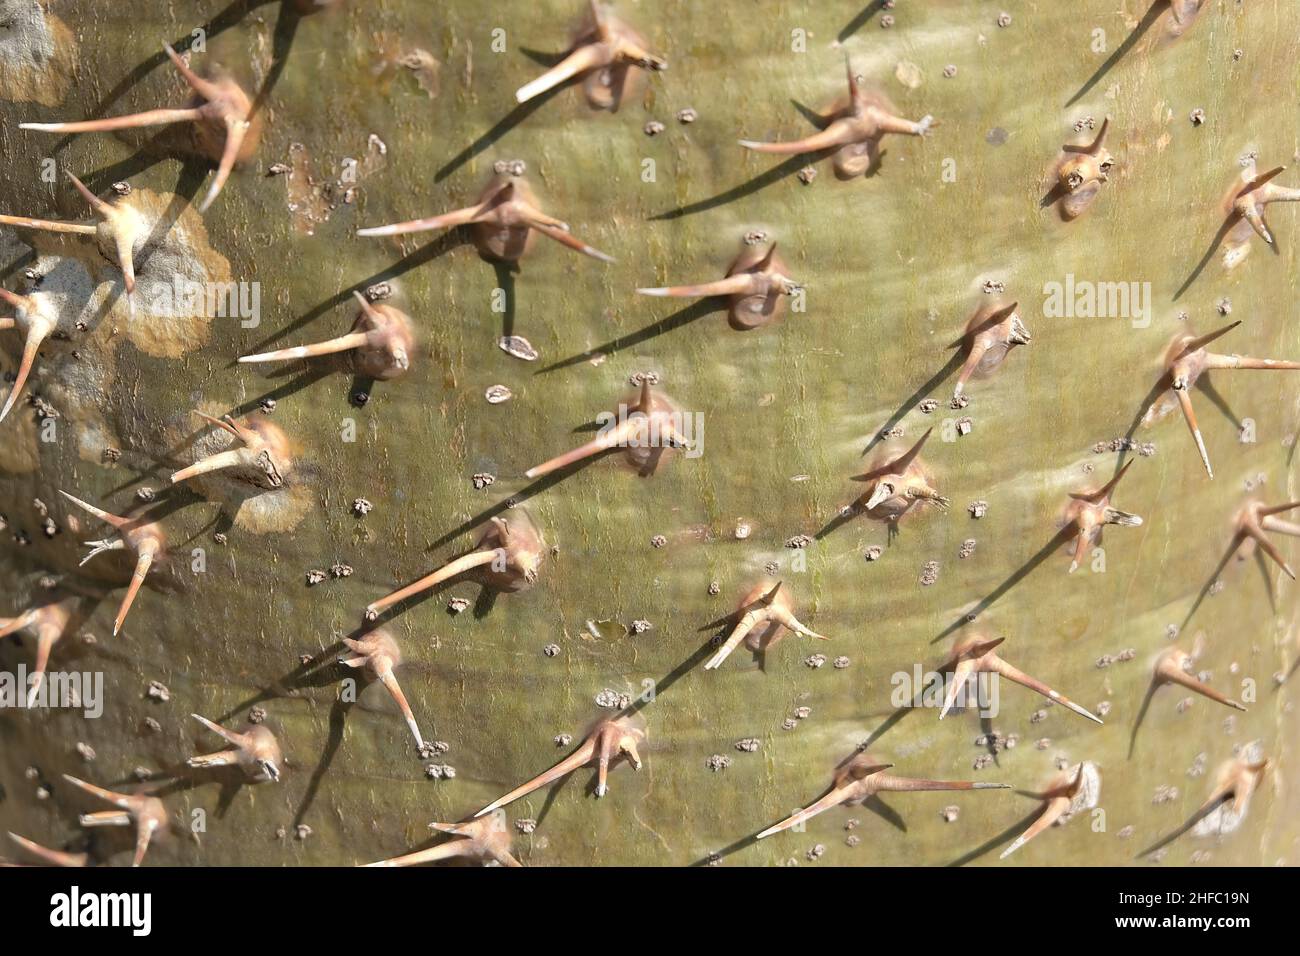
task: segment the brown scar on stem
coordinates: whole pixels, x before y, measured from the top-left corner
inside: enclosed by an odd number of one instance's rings
[[[231,747],[223,751],[189,757],[186,765],[194,770],[237,765],[250,782],[279,782],[282,772],[283,756],[277,739],[272,731],[263,724],[253,724],[244,732],[231,731],[197,714],[191,714],[193,718],[213,733],[223,738]]]
[[[524,103],[576,77],[586,76],[584,87],[589,104],[596,108],[618,108],[631,69],[636,67],[653,72],[665,71],[668,65],[665,59],[649,51],[644,38],[614,14],[599,0],[589,0],[589,16],[568,55],[546,72],[519,88],[515,94],[516,103]]]
[[[610,765],[623,757],[636,770],[640,771],[642,763],[638,748],[645,741],[646,732],[633,717],[626,716],[599,722],[578,749],[555,765],[477,812],[474,818],[481,818],[512,802],[529,794],[594,761],[597,763],[598,775],[595,797],[603,797],[608,791],[607,779]]]
[[[947,683],[947,689],[939,717],[940,721],[945,717],[954,704],[958,693],[974,675],[982,673],[994,674],[1025,687],[1098,724],[1104,723],[1101,719],[1041,681],[1028,675],[998,656],[995,650],[1006,638],[991,638],[977,633],[960,638],[955,642],[952,655],[940,669],[944,673],[950,672],[954,675]]]
[[[132,867],[138,867],[142,862],[154,833],[166,827],[168,820],[163,802],[157,797],[145,795],[124,794],[108,790],[83,781],[65,773],[63,779],[89,794],[114,806],[116,810],[81,814],[79,821],[82,827],[135,825],[136,831],[136,841]]]
[[[381,381],[393,380],[403,375],[409,370],[414,341],[410,317],[398,308],[385,303],[372,303],[361,294],[353,292],[360,309],[349,333],[318,343],[240,357],[240,363],[264,363],[309,358],[348,352],[351,368],[361,375]]]
[[[595,439],[526,471],[525,476],[531,479],[540,477],[582,460],[619,447],[624,448],[629,461],[639,469],[653,471],[662,455],[669,449],[691,449],[693,444],[680,428],[681,412],[669,398],[653,390],[647,378],[643,379],[638,397],[631,405],[626,406],[626,415],[610,419],[612,427],[603,428]]]
[[[364,614],[367,621],[374,621],[383,610],[414,595],[430,589],[455,576],[473,570],[492,588],[509,593],[525,590],[536,582],[547,547],[538,528],[525,510],[517,508],[512,510],[510,518],[493,517],[474,549],[454,559],[430,574],[373,602],[366,607]]]
[[[893,522],[912,509],[918,502],[927,501],[944,511],[951,501],[931,486],[929,477],[918,455],[932,433],[932,427],[908,450],[888,460],[851,480],[869,483],[868,489],[853,503],[869,516]]]
[[[1251,498],[1237,514],[1236,527],[1232,547],[1234,552],[1238,552],[1248,542],[1259,548],[1283,570],[1292,580],[1296,580],[1296,575],[1275,544],[1266,536],[1266,532],[1273,532],[1294,537],[1300,537],[1300,524],[1276,517],[1277,515],[1300,507],[1300,501],[1271,506]]]
[[[776,824],[758,833],[756,838],[761,839],[788,830],[833,807],[861,803],[881,793],[900,792],[953,791],[1009,789],[1009,785],[1000,783],[931,780],[896,776],[887,772],[895,765],[868,754],[859,754],[836,771],[830,790],[818,800]]]
[[[1246,712],[1247,708],[1242,704],[1215,690],[1192,674],[1193,655],[1176,646],[1171,646],[1162,652],[1155,663],[1149,693],[1166,684],[1175,684],[1193,691],[1211,700],[1240,711]]]
[[[8,835],[11,841],[43,865],[54,867],[77,868],[88,866],[89,854],[82,852],[71,852],[59,851],[43,846],[10,831]]]
[[[401,650],[395,639],[384,629],[375,629],[360,639],[342,638],[343,642],[353,655],[339,659],[341,664],[351,668],[364,668],[371,677],[384,685],[398,706],[419,750],[423,750],[424,742],[412,710],[393,672],[394,668],[402,663]]]
[[[509,852],[512,838],[504,820],[504,813],[495,813],[490,816],[456,824],[434,823],[429,824],[430,829],[457,837],[432,847],[401,856],[368,864],[367,867],[405,867],[455,858],[469,859],[488,865],[494,863],[509,867],[522,867],[521,863]]]
[[[150,226],[138,212],[126,202],[114,203],[101,199],[92,192],[71,172],[67,171],[67,175],[81,196],[90,206],[97,222],[46,220],[0,214],[0,224],[40,231],[94,236],[96,245],[105,256],[116,260],[123,275],[123,284],[129,298],[135,287],[134,255],[137,244],[149,236]]]
[[[159,523],[141,517],[125,518],[102,510],[60,490],[62,496],[83,510],[111,526],[116,534],[104,539],[84,543],[92,548],[90,552],[79,564],[83,565],[100,553],[111,550],[129,550],[135,553],[137,561],[130,583],[114,622],[113,635],[117,635],[152,565],[165,548],[166,539]]]
[[[28,699],[28,707],[32,708],[43,682],[51,651],[57,642],[69,635],[76,617],[79,602],[77,598],[69,596],[30,608],[13,618],[0,618],[0,638],[24,631],[33,635],[36,639],[35,656]]]
[[[264,419],[245,419],[241,422],[228,415],[218,419],[195,410],[195,415],[229,435],[237,442],[239,446],[207,456],[172,474],[170,481],[175,484],[200,476],[231,469],[239,469],[252,483],[277,488],[282,487],[286,477],[294,470],[287,437],[279,427]]]
[[[58,317],[49,296],[39,291],[26,295],[20,295],[0,288],[0,299],[14,310],[13,317],[0,317],[0,330],[16,330],[24,335],[24,343],[22,355],[14,383],[0,413],[0,422],[6,418],[21,395],[32,370],[42,344],[58,326]]]
[[[469,225],[476,249],[487,258],[508,263],[518,262],[532,247],[535,234],[540,233],[584,255],[609,263],[616,261],[612,257],[582,242],[573,236],[567,223],[547,215],[538,207],[536,198],[525,178],[508,171],[496,173],[472,206],[429,218],[357,230],[357,236],[392,236]]]
[[[793,614],[793,602],[782,582],[757,584],[742,600],[737,613],[740,617],[719,649],[704,665],[705,670],[717,669],[744,640],[752,648],[769,647],[785,635],[783,629],[788,629],[800,635],[825,640],[829,639],[805,627]]]
[[[954,398],[959,399],[963,394],[966,384],[977,371],[989,371],[1001,364],[1014,347],[1030,344],[1032,338],[1018,311],[1018,301],[1007,305],[985,304],[972,315],[961,338],[953,343],[953,347],[962,347],[967,356],[958,374],[954,389]]]
[[[1143,519],[1136,515],[1116,509],[1111,506],[1111,495],[1132,464],[1130,459],[1107,484],[1093,492],[1070,494],[1071,501],[1066,510],[1067,525],[1076,528],[1075,545],[1068,573],[1073,573],[1083,561],[1089,546],[1100,541],[1103,528],[1107,525],[1137,527],[1143,525]]]
[[[766,326],[780,318],[785,309],[784,297],[794,295],[804,289],[803,284],[787,275],[787,265],[776,255],[777,243],[773,242],[765,251],[756,246],[744,245],[723,279],[703,284],[636,289],[637,293],[648,296],[688,298],[725,297],[729,304],[728,316],[733,328],[745,330]]]
[[[892,133],[922,137],[940,124],[928,114],[919,121],[909,121],[895,114],[883,96],[872,93],[860,84],[847,55],[845,61],[848,83],[848,103],[833,109],[831,122],[822,130],[805,138],[790,142],[761,142],[743,139],[738,141],[743,148],[766,154],[789,155],[817,152],[838,147],[834,162],[837,174],[847,179],[867,172],[877,161],[879,143],[883,136]]]
[[[1213,473],[1191,400],[1190,390],[1205,371],[1215,369],[1231,370],[1235,369],[1300,370],[1300,362],[1257,358],[1209,352],[1205,346],[1236,328],[1242,322],[1239,320],[1212,332],[1198,337],[1189,332],[1181,333],[1173,339],[1165,354],[1166,370],[1161,380],[1162,384],[1173,392],[1178,401],[1207,473],[1212,480]]]
[[[1080,763],[1075,770],[1062,770],[1052,778],[1045,790],[1027,794],[1042,800],[1042,811],[1032,824],[1001,853],[999,859],[1005,859],[1066,815],[1096,805],[1100,789],[1100,774],[1095,765],[1085,761]]]
[[[21,123],[19,129],[65,133],[102,132],[186,122],[196,123],[198,143],[205,154],[217,158],[218,168],[206,196],[199,206],[199,212],[205,212],[220,193],[235,165],[249,159],[256,150],[260,131],[260,119],[254,116],[250,98],[234,80],[224,76],[214,80],[205,79],[195,74],[170,45],[164,44],[165,51],[186,83],[202,102],[198,105],[182,108],[164,108],[116,117],[63,123]]]

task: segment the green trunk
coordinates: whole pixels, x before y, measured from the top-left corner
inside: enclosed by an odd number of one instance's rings
[[[1178,838],[1163,859],[1234,864],[1296,863],[1295,682],[1277,684],[1296,658],[1297,588],[1264,556],[1220,564],[1243,502],[1295,500],[1296,377],[1285,373],[1213,372],[1220,403],[1193,389],[1215,480],[1208,479],[1177,409],[1132,434],[1148,454],[1111,451],[1141,413],[1171,337],[1244,321],[1212,349],[1297,360],[1297,206],[1269,207],[1275,247],[1246,232],[1247,258],[1227,269],[1222,244],[1176,300],[1224,221],[1222,202],[1250,150],[1263,170],[1295,161],[1300,31],[1293,3],[1210,0],[1180,39],[1167,3],[1125,2],[899,2],[885,30],[879,3],[620,1],[618,11],[671,66],[631,87],[618,112],[592,110],[577,85],[517,108],[512,93],[566,51],[581,2],[356,1],[300,17],[291,2],[0,1],[0,146],[6,161],[0,213],[65,221],[90,215],[64,170],[105,198],[121,180],[151,230],[130,314],[115,259],[90,237],[0,228],[4,288],[48,291],[60,323],[0,434],[1,616],[71,593],[87,617],[52,650],[50,671],[103,673],[103,716],[69,710],[0,710],[0,830],[129,863],[128,834],[78,828],[77,813],[105,809],[61,778],[161,795],[174,825],[146,857],[150,864],[357,864],[427,845],[429,821],[458,822],[562,758],[627,695],[648,731],[639,775],[620,760],[603,800],[591,799],[592,767],[506,807],[515,856],[526,864],[689,865],[721,852],[724,864],[992,864],[1039,804],[1013,791],[892,794],[755,843],[747,838],[824,794],[838,765],[864,743],[899,775],[1043,789],[1059,768],[1090,760],[1102,774],[1099,807],[1044,833],[1003,864],[1125,864],[1194,814],[1238,749],[1273,761],[1235,833]],[[450,748],[422,759],[391,697],[361,671],[299,664],[342,657],[366,605],[471,548],[509,501],[527,508],[547,544],[535,587],[491,598],[465,577],[384,614],[406,660],[395,671],[425,738]],[[222,65],[255,98],[264,127],[258,150],[200,215],[213,168],[184,125],[75,135],[18,130],[19,122],[58,122],[184,105],[188,91],[158,45],[188,46],[205,29],[198,73]],[[355,230],[471,206],[501,160],[523,160],[539,206],[618,262],[602,264],[539,236],[516,276],[479,258],[465,231],[359,238]],[[1003,679],[997,716],[894,709],[895,678],[945,661],[962,615],[975,610],[1004,658],[1103,718],[1101,727]],[[524,471],[593,437],[588,427],[645,373],[705,426],[699,455],[676,452],[647,478],[612,453],[569,475],[529,481]],[[839,182],[829,158],[761,156],[735,141],[800,139],[817,129],[797,106],[820,110],[845,96],[844,56],[905,118],[939,121],[925,139],[890,134],[878,173]],[[386,281],[418,338],[405,377],[369,384],[327,361],[237,366],[236,357],[342,336],[358,314],[351,294]],[[735,331],[718,300],[644,298],[635,288],[715,281],[758,228],[777,241],[790,275],[807,287],[769,327]],[[292,470],[270,491],[228,474],[170,486],[170,473],[227,445],[191,411],[271,422],[293,442]],[[854,481],[884,448],[906,448],[933,426],[923,465],[951,509],[918,504],[897,530],[861,514],[816,535],[869,486]],[[709,642],[751,588],[776,579],[822,642],[788,633],[758,664],[745,646],[708,671]],[[135,561],[125,549],[79,564],[86,542],[112,532],[58,495],[60,488],[112,513],[157,517],[169,544],[115,638],[111,626]],[[952,409],[954,342],[979,307],[1014,300],[1033,337]],[[237,729],[257,706],[285,752],[279,783],[184,769],[185,757],[221,749],[191,712]],[[1070,223],[1040,204],[1063,143],[1087,143],[1106,116],[1115,164],[1091,209]],[[1047,551],[1072,493],[1096,490],[1133,457],[1114,504],[1145,522],[1112,528],[1072,575],[1067,545]],[[1175,687],[1158,690],[1129,749],[1154,662],[1174,628],[1216,689],[1247,704],[1242,714]],[[1150,283],[1146,315],[1050,315],[1047,283]],[[260,325],[166,301],[176,277],[259,290]],[[31,666],[36,641],[29,632],[0,642],[0,672]],[[496,346],[503,333],[525,337],[541,356],[527,363]],[[0,330],[6,370],[17,369],[22,335]],[[887,424],[903,434],[862,455]],[[429,779],[428,765],[455,767],[454,779]],[[1141,38],[1087,86],[1136,30]]]

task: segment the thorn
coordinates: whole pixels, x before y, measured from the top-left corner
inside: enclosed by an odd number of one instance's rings
[[[1154,667],[1152,681],[1157,686],[1170,683],[1180,685],[1216,702],[1243,712],[1247,710],[1245,706],[1210,687],[1193,675],[1192,669],[1193,661],[1192,655],[1178,647],[1172,646],[1161,653]]]
[[[944,511],[951,501],[930,486],[927,470],[919,459],[919,454],[932,432],[932,427],[907,451],[874,467],[862,475],[855,476],[853,480],[871,483],[865,493],[858,498],[856,504],[869,514],[880,509],[881,513],[871,516],[893,521],[910,511],[918,502],[927,501]]]
[[[883,97],[870,94],[861,88],[851,65],[846,59],[849,93],[849,101],[822,130],[799,140],[787,142],[759,142],[751,140],[739,140],[740,146],[756,152],[779,155],[794,155],[840,148],[835,160],[837,172],[851,176],[866,172],[873,164],[879,152],[879,141],[889,133],[924,137],[939,123],[929,116],[915,122],[897,116]]]
[[[15,405],[22,392],[35,363],[41,345],[57,326],[57,318],[46,295],[38,292],[24,297],[0,288],[0,297],[15,309],[12,327],[24,334],[24,347],[15,381],[3,406],[0,410],[0,422],[6,418]]]
[[[800,283],[786,275],[786,265],[775,253],[776,245],[774,241],[765,252],[758,246],[742,245],[741,251],[731,264],[724,279],[693,285],[637,289],[637,293],[651,296],[687,298],[724,297],[729,301],[729,317],[733,327],[744,330],[765,326],[778,319],[785,309],[784,297],[796,294],[802,287]]]
[[[954,398],[960,398],[968,381],[978,370],[990,371],[1000,365],[1015,346],[1030,344],[1031,335],[1018,313],[1018,301],[1006,306],[990,304],[978,308],[968,321],[964,334],[957,342],[966,349],[966,359],[958,374],[954,389]]]
[[[527,470],[524,476],[530,479],[537,478],[612,449],[623,448],[632,465],[653,471],[661,455],[668,449],[689,444],[683,428],[690,420],[667,397],[652,390],[648,380],[643,379],[636,404],[622,403],[616,416],[610,413],[594,440]]]
[[[953,698],[963,685],[965,678],[977,673],[991,673],[1030,689],[1046,698],[1062,705],[1073,712],[1101,725],[1102,720],[1044,683],[1026,674],[1001,658],[994,650],[1006,639],[990,639],[978,633],[960,639],[955,643],[952,656],[941,668],[941,672],[953,671],[957,678],[949,686],[948,697]],[[945,701],[944,713],[949,708],[951,701]]]
[[[86,543],[93,548],[82,564],[104,551],[128,548],[136,554],[136,566],[114,623],[113,634],[118,634],[133,603],[153,563],[165,551],[166,539],[160,525],[156,522],[137,518],[129,519],[103,511],[61,490],[61,495],[82,509],[113,527],[117,537],[110,540]]]
[[[459,824],[432,823],[428,826],[437,832],[453,834],[456,838],[429,848],[394,858],[368,864],[369,867],[403,867],[455,858],[469,859],[483,864],[516,867],[523,865],[509,853],[512,837],[502,812],[486,818],[472,820]]]
[[[70,633],[79,601],[69,596],[28,609],[16,617],[8,619],[0,618],[0,638],[22,631],[32,634],[36,639],[35,658],[31,674],[27,702],[28,708],[34,708],[42,686],[50,655],[55,644]]]
[[[132,825],[136,826],[136,843],[132,866],[137,867],[141,865],[154,832],[167,827],[168,819],[165,807],[159,798],[152,796],[120,793],[104,789],[64,773],[63,779],[89,794],[115,807],[118,812],[106,811],[81,815],[80,822],[83,827]]]
[[[408,372],[415,341],[409,315],[387,303],[371,303],[360,294],[354,292],[354,297],[361,308],[349,333],[318,343],[241,357],[240,363],[260,363],[300,359],[350,352],[349,365],[360,376],[386,381],[398,378]]]
[[[177,484],[195,477],[233,469],[241,469],[237,478],[261,487],[280,488],[288,475],[292,473],[294,464],[290,452],[288,439],[279,427],[264,419],[246,419],[238,423],[232,419],[218,420],[196,411],[196,415],[233,437],[238,446],[202,458],[171,475],[171,484]]]
[[[1100,540],[1103,528],[1107,525],[1117,525],[1127,527],[1137,527],[1143,525],[1143,519],[1136,515],[1113,508],[1110,503],[1113,492],[1133,463],[1130,459],[1106,485],[1092,492],[1070,493],[1071,500],[1065,512],[1066,521],[1076,529],[1075,546],[1069,570],[1072,574],[1086,558],[1089,546]]]
[[[1245,220],[1266,243],[1274,246],[1275,240],[1265,221],[1264,216],[1267,206],[1275,202],[1291,202],[1300,201],[1300,190],[1278,186],[1270,181],[1285,170],[1286,166],[1279,166],[1261,175],[1257,174],[1252,164],[1232,200],[1230,217]]]
[[[646,732],[631,716],[626,716],[599,722],[576,751],[546,771],[515,789],[477,812],[474,818],[480,818],[557,780],[595,760],[598,765],[597,797],[608,791],[606,778],[610,764],[623,756],[635,769],[640,769],[639,745],[646,739]]]
[[[831,789],[821,798],[782,821],[758,833],[756,839],[761,839],[792,828],[835,806],[861,803],[878,794],[887,792],[958,791],[994,789],[1009,789],[1007,784],[930,780],[895,776],[887,772],[894,764],[880,762],[878,758],[867,754],[859,754],[836,771]]]
[[[518,89],[515,94],[516,102],[522,104],[574,78],[588,75],[598,70],[626,71],[634,67],[656,72],[667,69],[667,61],[645,49],[644,40],[634,31],[597,2],[591,2],[591,25],[583,39],[563,60],[541,75]],[[612,105],[616,110],[618,104],[616,100]]]
[[[491,521],[474,549],[454,559],[430,574],[371,603],[365,610],[365,619],[373,622],[383,610],[465,572],[478,569],[488,585],[499,591],[510,592],[525,590],[536,582],[547,544],[525,509],[517,508],[511,511],[512,522],[503,533],[504,518],[500,524]]]
[[[1190,391],[1205,371],[1211,369],[1249,369],[1300,370],[1300,362],[1283,360],[1263,359],[1207,352],[1206,346],[1241,325],[1240,320],[1200,337],[1187,333],[1176,336],[1167,348],[1165,361],[1166,369],[1161,383],[1174,392],[1208,475],[1212,479],[1213,473],[1191,400]]]
[[[1273,764],[1268,758],[1255,762],[1239,756],[1221,764],[1217,770],[1215,784],[1206,800],[1182,826],[1141,852],[1138,856],[1146,856],[1167,845],[1194,827],[1230,801],[1232,814],[1239,820],[1248,810],[1250,801],[1266,773]],[[1227,829],[1220,825],[1220,831]]]
[[[606,262],[615,262],[613,258],[573,237],[564,224],[547,216],[536,207],[536,200],[526,179],[509,171],[509,163],[497,163],[500,170],[480,195],[475,205],[430,218],[358,230],[357,236],[392,236],[469,225],[476,248],[487,258],[508,263],[517,262],[532,246],[533,233],[540,233],[587,256]]]
[[[1035,821],[1000,854],[1000,859],[1006,858],[1058,821],[1063,822],[1076,813],[1096,806],[1099,799],[1101,781],[1099,769],[1093,763],[1083,762],[1073,769],[1062,770],[1050,781],[1046,790],[1038,795],[1043,804],[1042,811]]]
[[[1290,578],[1296,581],[1296,575],[1275,543],[1268,538],[1266,532],[1270,531],[1290,536],[1300,536],[1300,526],[1275,516],[1299,506],[1299,501],[1271,507],[1251,498],[1237,515],[1237,528],[1238,548],[1249,539]]]
[[[396,640],[387,632],[377,628],[358,640],[343,637],[343,642],[356,656],[342,662],[352,667],[364,667],[372,677],[384,685],[398,706],[417,745],[417,750],[423,750],[424,742],[411,708],[392,670],[401,663],[402,655]]]
[[[794,617],[792,599],[779,582],[773,586],[769,582],[759,584],[749,591],[741,601],[738,610],[740,617],[719,649],[704,665],[705,670],[717,669],[745,639],[752,650],[765,650],[775,645],[785,636],[783,628],[804,636],[821,639],[825,638],[807,628]]]
[[[90,856],[86,853],[72,853],[53,850],[35,843],[10,831],[8,835],[11,840],[33,857],[41,861],[44,865],[60,867],[77,868],[87,866]]]
[[[218,160],[218,169],[208,193],[199,208],[201,212],[206,210],[219,193],[235,164],[247,159],[256,147],[257,131],[252,128],[252,102],[240,86],[229,78],[207,80],[195,74],[170,45],[164,44],[164,50],[187,84],[204,102],[200,106],[175,109],[157,109],[129,115],[67,123],[21,123],[19,129],[62,133],[103,132],[187,122],[199,123],[223,143],[219,156],[210,157]]]
[[[271,730],[262,724],[251,725],[245,732],[233,732],[197,714],[190,715],[209,730],[231,744],[231,749],[204,755],[191,756],[187,761],[187,766],[196,769],[230,766],[238,766],[249,782],[279,782],[284,762],[280,746],[277,739]]]

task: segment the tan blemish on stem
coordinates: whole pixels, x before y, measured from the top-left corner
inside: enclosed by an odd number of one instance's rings
[[[171,205],[175,197],[137,188],[128,199],[150,226],[150,236],[162,235],[143,262],[137,264],[137,293],[134,298],[134,313],[123,316],[121,307],[114,310],[113,317],[122,323],[132,344],[149,356],[176,359],[207,344],[215,322],[238,323],[240,318],[231,308],[229,294],[242,295],[242,289],[232,282],[230,262],[210,245],[207,229],[200,215],[188,203],[180,208],[179,216]],[[175,216],[175,222],[165,222]]]
[[[59,18],[46,10],[44,4],[23,0],[5,0],[0,5],[0,15],[4,21],[4,29],[0,31],[0,100],[15,102],[30,102],[52,107],[62,103],[71,87],[78,58],[78,44],[75,36]]]

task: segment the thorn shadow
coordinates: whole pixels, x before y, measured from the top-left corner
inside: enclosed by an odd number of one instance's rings
[[[1076,536],[1077,531],[1073,524],[1067,524],[1045,545],[970,610],[942,630],[930,643],[935,643],[947,637],[974,620],[1019,583],[1049,557]]]
[[[906,415],[934,390],[938,388],[946,379],[960,369],[965,359],[960,349],[948,361],[943,367],[902,402],[875,434],[862,451],[864,456],[885,440],[886,434],[898,424]]]
[[[719,297],[710,297],[694,303],[637,331],[559,361],[538,370],[538,375],[569,367],[591,359],[598,354],[611,355],[677,329],[706,316],[726,309],[726,299]]]
[[[833,147],[816,152],[794,155],[768,170],[732,188],[710,198],[687,204],[649,217],[650,221],[673,220],[713,209],[749,196],[797,172],[805,166],[816,163],[833,154],[840,147]]]
[[[1005,843],[1009,842],[1030,826],[1041,814],[1041,808],[1034,811],[1016,823],[1007,828],[974,849],[945,865],[950,868],[961,867],[978,859]]]
[[[1155,0],[1136,27],[1072,97],[1066,102],[1065,107],[1072,106],[1086,95],[1133,49],[1154,23],[1169,7],[1169,0]]]
[[[842,44],[860,29],[871,17],[885,9],[885,0],[872,0],[853,17],[840,31],[837,36],[837,42]]]

